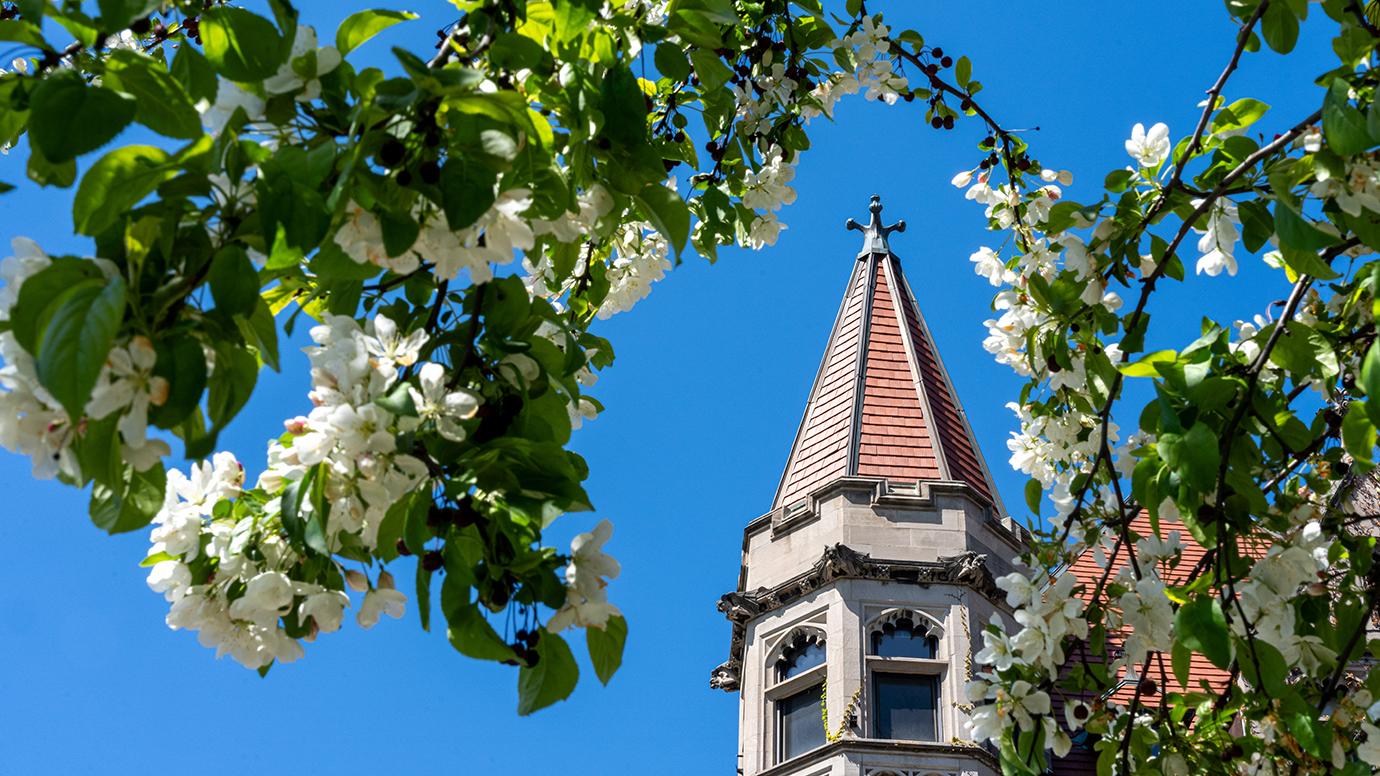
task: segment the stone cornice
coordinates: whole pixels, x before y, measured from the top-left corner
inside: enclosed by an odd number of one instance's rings
[[[758,776],[783,776],[814,765],[846,752],[853,752],[877,754],[903,754],[921,756],[945,755],[971,758],[982,762],[995,771],[1000,771],[999,761],[990,751],[974,744],[959,744],[932,742],[917,742],[871,739],[853,739],[843,738],[830,743],[785,762],[759,772]]]
[[[718,607],[733,624],[729,660],[714,669],[711,675],[710,687],[732,692],[739,690],[739,678],[745,646],[746,623],[778,609],[840,579],[878,580],[925,586],[939,584],[966,586],[1004,608],[1004,596],[996,586],[993,577],[986,564],[986,555],[970,551],[940,559],[936,562],[899,560],[878,560],[839,543],[825,549],[821,558],[807,571],[771,588],[762,587],[749,592],[737,591],[721,596]]]

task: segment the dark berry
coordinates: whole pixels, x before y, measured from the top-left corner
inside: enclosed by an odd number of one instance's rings
[[[1139,687],[1141,693],[1146,696],[1152,696],[1158,694],[1158,687],[1155,681],[1148,678],[1146,678],[1141,680]]]
[[[944,56],[942,48],[938,47],[934,47],[931,51],[932,56],[937,58],[941,58]]]
[[[443,558],[442,554],[438,551],[433,550],[426,553],[422,558],[422,564],[424,569],[430,572],[438,571],[444,564]]]
[[[396,543],[396,550],[400,556],[409,556],[413,554],[407,546],[405,542],[402,538],[399,538]]]
[[[1053,354],[1047,357],[1047,368],[1052,373],[1057,373],[1063,370],[1062,368]]]
[[[947,56],[943,56],[941,60],[941,67],[946,68],[952,66],[953,62],[952,58]]]
[[[931,119],[931,126],[936,129],[938,129],[942,127],[944,123],[943,117],[936,116]]]
[[[391,138],[380,147],[378,154],[378,160],[381,165],[390,169],[399,165],[403,160],[406,154],[406,149],[402,142],[395,138]]]
[[[1085,704],[1080,703],[1073,706],[1072,714],[1076,720],[1086,720],[1090,715],[1090,708]]]
[[[429,185],[434,185],[439,181],[440,175],[440,165],[435,161],[429,160],[419,165],[418,174],[422,181]]]
[[[412,173],[407,170],[401,170],[396,177],[396,181],[398,185],[406,187],[412,183]]]
[[[137,35],[143,35],[149,32],[152,28],[152,24],[150,18],[144,18],[134,21],[130,26],[130,31]]]
[[[953,129],[954,125],[954,118],[951,116],[946,116],[943,120],[943,125],[945,129]]]

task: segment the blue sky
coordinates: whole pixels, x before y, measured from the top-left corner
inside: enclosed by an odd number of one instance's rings
[[[1017,380],[980,348],[992,290],[970,270],[969,253],[990,241],[979,210],[947,182],[977,160],[978,125],[964,121],[952,133],[929,130],[918,104],[890,109],[855,98],[840,105],[837,122],[812,124],[814,147],[797,170],[798,201],[782,214],[789,227],[773,250],[724,252],[714,267],[692,256],[634,310],[599,327],[617,346],[618,361],[595,389],[609,411],[576,434],[575,446],[589,460],[596,513],[566,517],[553,532],[559,543],[606,515],[618,526],[610,547],[625,568],[611,590],[632,626],[625,667],[605,689],[588,672],[573,699],[526,719],[516,717],[515,671],[460,658],[438,632],[423,634],[413,613],[364,633],[352,625],[309,646],[307,660],[275,668],[266,680],[198,646],[193,636],[164,627],[165,602],[143,583],[144,532],[110,539],[89,524],[84,493],[30,478],[28,461],[0,452],[0,479],[8,506],[0,520],[0,700],[0,774],[128,773],[147,768],[190,768],[201,774],[316,772],[505,772],[727,774],[735,769],[737,698],[707,689],[708,671],[726,656],[729,629],[713,604],[737,582],[742,525],[768,509],[860,239],[842,226],[848,216],[864,220],[869,195],[882,195],[888,220],[905,217],[910,229],[892,239],[1009,508],[1023,518],[1022,478],[1008,470],[1005,443]],[[1176,139],[1192,131],[1198,102],[1225,62],[1234,32],[1220,3],[1197,0],[1144,4],[1065,0],[984,5],[874,0],[869,5],[955,55],[970,55],[988,110],[1012,127],[1041,127],[1029,136],[1039,159],[1076,175],[1067,197],[1092,199],[1105,172],[1129,163],[1121,144],[1135,122],[1167,121]],[[1270,134],[1310,113],[1322,99],[1311,79],[1328,67],[1330,23],[1315,4],[1295,55],[1248,54],[1226,97],[1254,96],[1275,106],[1259,127]],[[1243,259],[1241,277],[1172,283],[1157,305],[1152,345],[1191,342],[1203,313],[1230,321],[1261,311],[1281,282],[1255,259]],[[294,349],[280,374],[264,373],[259,392],[222,442],[254,468],[283,417],[306,408],[306,359]],[[87,252],[90,245],[71,236],[70,193],[25,187],[0,199],[0,238],[29,235],[54,252]],[[438,0],[410,4],[425,16],[359,51],[360,59],[386,65],[387,43],[428,48],[452,7]],[[364,4],[299,2],[327,40],[344,14]],[[0,181],[22,181],[24,152],[0,158]]]

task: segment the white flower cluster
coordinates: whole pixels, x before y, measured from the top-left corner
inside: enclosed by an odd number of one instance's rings
[[[607,274],[610,288],[596,315],[601,319],[606,319],[617,313],[627,311],[650,293],[652,283],[661,280],[672,265],[669,259],[669,244],[666,238],[646,223],[630,222],[619,227],[611,238],[613,247]]]
[[[618,577],[620,567],[617,561],[603,551],[603,545],[612,537],[613,525],[607,520],[602,520],[593,531],[577,535],[571,542],[571,560],[565,571],[567,586],[567,601],[549,620],[545,628],[552,632],[558,632],[573,626],[584,628],[604,628],[611,616],[621,615],[619,610],[607,600],[607,580]]]
[[[212,136],[220,136],[237,111],[242,109],[252,131],[266,133],[272,131],[272,127],[265,124],[268,97],[296,93],[295,99],[306,103],[320,96],[321,87],[319,77],[328,74],[341,64],[343,58],[334,46],[317,47],[318,38],[313,27],[298,25],[289,60],[280,66],[279,71],[263,82],[263,93],[223,78],[218,79],[217,93],[213,102],[202,101],[198,106],[203,124]]]
[[[786,162],[783,148],[772,146],[765,151],[762,165],[756,170],[750,170],[744,174],[744,189],[741,199],[744,206],[755,211],[763,211],[756,215],[748,228],[746,245],[756,250],[775,244],[782,230],[788,227],[778,219],[776,211],[796,200],[796,192],[789,184],[793,181],[795,174],[794,162]]]
[[[843,96],[863,92],[867,100],[877,100],[892,104],[908,89],[907,79],[896,71],[890,52],[889,27],[874,17],[864,17],[858,28],[834,44],[832,48],[844,50],[854,66],[851,72],[835,72],[822,79],[809,96],[819,106],[809,105],[801,112],[808,120],[820,114],[832,118],[835,105]]]
[[[165,441],[147,438],[149,407],[164,404],[170,387],[164,378],[152,374],[157,357],[151,341],[137,334],[112,347],[81,418],[71,419],[64,408],[39,381],[34,355],[24,350],[8,326],[0,336],[0,446],[32,458],[34,476],[43,480],[61,475],[80,481],[81,473],[72,445],[87,423],[117,414],[122,458],[142,472],[156,464],[171,451]],[[14,254],[0,261],[0,322],[8,322],[25,281],[53,264],[51,258],[31,239],[19,237],[11,241]],[[106,278],[116,278],[120,272],[112,262],[99,259],[90,259]]]
[[[513,189],[499,195],[489,210],[472,225],[458,231],[451,230],[441,214],[417,214],[423,225],[413,245],[397,256],[389,256],[385,248],[381,224],[374,214],[353,201],[347,207],[345,221],[335,234],[334,241],[351,259],[360,264],[372,264],[402,275],[417,271],[423,260],[432,261],[437,279],[448,280],[457,277],[462,270],[468,270],[471,281],[477,283],[486,282],[493,277],[492,265],[506,265],[513,261],[518,250],[527,251],[534,246],[536,236],[531,225],[521,216],[531,205],[531,193],[525,189]]]
[[[431,423],[443,437],[458,440],[465,436],[459,421],[472,417],[480,401],[473,393],[447,385],[445,368],[431,362],[419,365],[417,386],[407,386],[419,417],[396,417],[374,401],[396,389],[405,369],[416,365],[427,338],[423,332],[402,333],[390,319],[379,314],[362,329],[354,319],[336,315],[310,331],[316,346],[307,348],[312,367],[311,414],[286,421],[286,436],[269,444],[268,465],[257,483],[269,500],[239,499],[244,471],[230,453],[218,453],[209,464],[195,465],[189,478],[176,471],[169,474],[166,504],[154,519],[150,557],[156,559],[148,583],[173,604],[167,620],[170,627],[198,630],[200,641],[252,668],[301,656],[301,646],[278,622],[292,620],[314,633],[336,631],[349,600],[345,592],[293,577],[299,559],[283,539],[282,492],[289,483],[302,481],[313,467],[322,465],[323,501],[329,505],[323,539],[331,552],[348,545],[371,550],[376,546],[378,529],[389,507],[429,481],[425,463],[397,448],[397,435]],[[382,614],[401,616],[405,596],[394,589],[385,571],[372,589],[359,571],[342,576],[352,587],[366,593],[357,618],[362,627],[371,627]],[[303,520],[311,520],[311,499],[303,497],[298,508]]]

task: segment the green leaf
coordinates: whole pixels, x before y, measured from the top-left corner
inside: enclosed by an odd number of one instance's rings
[[[1213,134],[1244,129],[1259,120],[1269,109],[1269,105],[1261,101],[1249,98],[1242,98],[1221,109],[1215,116],[1212,123],[1212,130]]]
[[[113,77],[111,85],[133,96],[136,105],[135,120],[154,131],[169,137],[181,139],[193,139],[203,134],[201,118],[185,88],[162,64],[151,58],[125,49],[111,51],[107,59],[107,74]]]
[[[207,401],[207,413],[215,429],[223,429],[238,413],[250,397],[257,381],[259,362],[252,352],[240,346],[227,342],[222,342],[215,348],[215,368],[210,380]]]
[[[446,612],[448,620],[447,636],[453,648],[465,656],[482,660],[500,661],[512,659],[515,654],[489,623],[476,604],[470,603]]]
[[[1335,78],[1331,83],[1323,104],[1323,131],[1328,147],[1339,155],[1350,156],[1361,153],[1371,147],[1374,143],[1365,118],[1358,109],[1349,103],[1349,84],[1343,78]]]
[[[154,368],[154,374],[168,380],[169,394],[163,405],[150,408],[149,420],[159,428],[171,429],[177,426],[194,412],[200,403],[207,381],[207,360],[200,341],[189,335],[184,334],[161,340],[156,343],[157,357]]]
[[[1159,372],[1156,368],[1157,363],[1174,363],[1179,356],[1175,350],[1162,350],[1147,354],[1139,360],[1133,363],[1120,365],[1117,369],[1125,375],[1132,377],[1159,377]]]
[[[421,626],[424,631],[429,631],[431,603],[431,588],[432,572],[427,569],[419,557],[416,566],[416,600]]]
[[[31,95],[29,124],[28,129],[31,143],[52,163],[62,163],[99,148],[115,138],[134,118],[137,109],[134,101],[109,88],[88,85],[82,77],[73,71],[63,71],[49,76],[40,82]]]
[[[1203,654],[1217,667],[1225,669],[1230,665],[1232,656],[1230,635],[1221,605],[1215,594],[1204,593],[1180,607],[1175,618],[1175,629],[1185,647]]]
[[[690,53],[690,58],[694,65],[694,69],[700,80],[701,88],[708,90],[715,90],[723,87],[734,75],[731,69],[715,54],[711,51],[703,49],[695,49]]]
[[[426,545],[431,539],[433,535],[430,527],[427,523],[427,518],[432,504],[431,499],[421,492],[415,492],[409,502],[409,507],[405,517],[404,528],[404,540],[407,547],[413,554],[420,555],[426,551]]]
[[[47,267],[32,276],[24,282],[10,316],[10,324],[16,340],[23,349],[32,355],[37,354],[40,338],[66,294],[85,282],[89,281],[98,285],[104,282],[104,277],[95,262],[67,257],[58,257]]]
[[[1275,230],[1274,219],[1267,206],[1262,202],[1255,200],[1249,200],[1239,204],[1238,209],[1242,224],[1242,241],[1249,252],[1254,253],[1266,244]]]
[[[281,48],[282,39],[272,22],[263,17],[242,8],[216,6],[203,11],[200,16],[200,28],[203,50],[207,59],[220,74],[233,81],[242,82],[261,81],[275,74],[283,60]]]
[[[317,466],[308,469],[301,479],[289,482],[282,492],[280,512],[282,525],[289,538],[296,543],[301,543],[305,532],[305,516],[302,506],[308,501],[312,483],[318,472]]]
[[[341,22],[336,34],[336,48],[343,57],[385,29],[401,22],[418,18],[417,14],[405,11],[379,10],[366,10],[352,14]]]
[[[972,66],[971,62],[967,56],[960,56],[955,65],[955,78],[956,82],[960,88],[965,88],[971,79]]]
[[[605,119],[600,133],[615,145],[630,150],[645,144],[647,140],[647,128],[646,121],[647,109],[645,99],[636,77],[624,64],[610,69],[604,78],[599,105]]]
[[[178,170],[169,164],[168,155],[160,149],[150,146],[127,146],[110,152],[97,161],[83,177],[75,196],[73,206],[73,219],[77,233],[89,235],[97,235],[116,222],[124,212],[132,208],[156,189],[158,185],[176,175]]]
[[[160,0],[98,0],[98,6],[103,30],[122,30],[126,28],[133,22],[143,18],[161,5]]]
[[[280,371],[278,340],[275,319],[266,301],[259,299],[249,317],[236,317],[236,322],[246,340],[257,349],[259,358],[274,371]]]
[[[678,81],[684,81],[690,76],[692,69],[690,61],[683,50],[672,42],[663,41],[655,46],[654,57],[654,63],[657,70],[662,76]],[[701,73],[700,78],[702,85],[705,80]],[[697,49],[694,53],[699,53],[703,50]]]
[[[1317,251],[1336,243],[1336,238],[1321,231],[1306,219],[1286,202],[1281,200],[1276,203],[1275,212],[1275,231],[1279,238],[1281,245],[1304,251]]]
[[[683,250],[689,234],[690,224],[690,209],[677,193],[658,183],[653,183],[645,187],[636,198],[641,212],[671,243],[677,255]]]
[[[536,665],[520,669],[518,686],[519,694],[518,714],[525,716],[567,698],[573,691],[578,682],[579,670],[568,644],[558,635],[543,630],[536,649],[539,657]]]
[[[62,405],[74,422],[81,417],[114,341],[125,311],[125,283],[117,277],[105,284],[89,281],[71,290],[56,311],[40,339],[36,366],[39,380]]]
[[[40,49],[46,49],[51,48],[42,35],[39,26],[23,20],[0,20],[0,41],[13,42]]]
[[[214,69],[206,59],[196,48],[184,45],[179,47],[170,67],[171,75],[179,81],[190,98],[195,101],[205,100],[209,102],[215,99],[218,89],[218,80]]]
[[[259,303],[259,276],[244,248],[235,243],[223,248],[212,258],[207,280],[217,309],[229,315],[250,315]]]
[[[1348,406],[1342,425],[1342,441],[1347,451],[1358,464],[1370,464],[1373,459],[1373,454],[1377,439],[1376,427],[1369,415],[1370,402],[1363,400],[1353,400]]]
[[[619,614],[610,617],[603,629],[591,627],[586,629],[586,641],[592,664],[601,683],[606,685],[621,665],[628,629],[626,619]]]
[[[492,206],[496,198],[495,188],[497,176],[492,170],[456,156],[451,156],[442,167],[440,184],[443,196],[443,206],[449,227],[456,231],[469,227]]]
[[[1267,7],[1261,21],[1261,33],[1269,47],[1280,54],[1287,54],[1294,49],[1299,34],[1298,19],[1285,3],[1275,1]]]
[[[163,505],[166,486],[166,473],[160,462],[144,472],[136,472],[132,466],[127,466],[124,482],[119,487],[112,487],[99,483],[93,485],[89,511],[93,524],[112,535],[138,530],[148,525]]]
[[[26,172],[29,178],[41,186],[55,186],[59,188],[70,187],[75,180],[77,168],[76,162],[73,158],[64,162],[55,164],[47,160],[40,150],[34,147],[31,151],[28,161]]]

